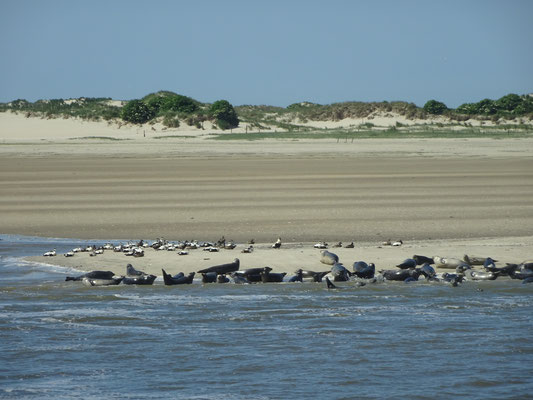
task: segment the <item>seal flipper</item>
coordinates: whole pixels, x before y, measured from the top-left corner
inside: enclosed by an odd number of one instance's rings
[[[165,285],[171,285],[173,284],[171,275],[167,274],[165,270],[163,268],[162,270],[164,282]]]
[[[336,286],[330,281],[328,277],[326,277],[327,290],[328,289],[337,289],[337,286]]]

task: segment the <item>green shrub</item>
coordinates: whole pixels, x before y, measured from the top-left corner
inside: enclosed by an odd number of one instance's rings
[[[436,115],[440,115],[444,113],[444,112],[448,110],[447,106],[443,103],[435,100],[428,100],[423,107],[424,111],[428,113]]]
[[[123,108],[121,114],[122,119],[128,122],[137,124],[141,124],[146,122],[152,119],[155,115],[154,110],[142,101],[140,100],[130,100]]]
[[[210,115],[215,119],[216,123],[220,128],[224,130],[238,127],[239,123],[239,120],[234,108],[228,101],[224,100],[219,100],[212,104],[209,110]]]

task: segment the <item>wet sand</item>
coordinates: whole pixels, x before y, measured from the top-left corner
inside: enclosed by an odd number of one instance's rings
[[[326,157],[270,157],[132,158],[94,157],[86,155],[77,157],[49,156],[43,158],[27,157],[1,157],[0,165],[2,232],[28,235],[93,239],[152,239],[164,237],[170,240],[199,240],[214,241],[222,236],[244,244],[250,239],[265,243],[273,242],[279,236],[286,242],[343,241],[380,241],[390,239],[417,240],[525,236],[532,235],[533,217],[533,158],[488,159],[447,159],[416,157],[344,157],[339,159]]]

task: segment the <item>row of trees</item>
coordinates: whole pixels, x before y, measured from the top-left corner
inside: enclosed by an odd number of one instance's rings
[[[513,117],[533,113],[533,97],[529,95],[508,94],[497,100],[484,99],[476,103],[464,103],[454,110],[450,110],[444,103],[434,100],[430,100],[424,105],[423,109],[428,113],[438,115],[444,114],[451,111],[454,111],[459,114],[472,115],[484,115],[489,116],[493,115],[507,117],[511,116]]]
[[[213,121],[222,129],[230,129],[238,126],[239,120],[236,112],[232,105],[226,100],[218,100],[209,106],[205,106],[201,103],[189,97],[166,91],[149,94],[142,99],[131,100],[122,108],[121,117],[125,121],[137,124],[145,123],[157,117],[163,117],[163,124],[174,127],[179,126],[179,120],[186,120],[188,124],[193,124],[198,125],[207,120]]]

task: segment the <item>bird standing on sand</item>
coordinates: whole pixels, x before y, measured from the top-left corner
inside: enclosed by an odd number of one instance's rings
[[[272,246],[272,248],[280,249],[278,248],[280,248],[282,244],[281,239],[279,236],[277,240]]]

